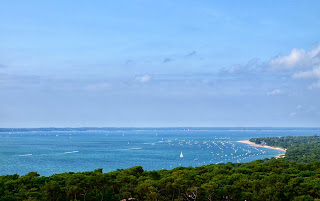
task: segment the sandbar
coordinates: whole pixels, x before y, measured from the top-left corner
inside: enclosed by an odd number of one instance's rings
[[[281,151],[286,152],[286,149],[279,147],[270,146],[266,145],[262,145],[251,142],[248,140],[243,140],[239,141],[236,142],[238,142],[247,144],[251,146],[258,147],[266,148],[271,149],[277,150]],[[277,157],[277,158],[284,157],[284,154],[279,154]]]

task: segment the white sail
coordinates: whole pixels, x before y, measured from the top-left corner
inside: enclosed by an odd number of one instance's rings
[[[183,153],[181,151],[180,157],[183,157]]]

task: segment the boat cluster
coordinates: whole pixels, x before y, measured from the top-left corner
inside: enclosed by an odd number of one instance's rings
[[[218,163],[237,162],[245,162],[253,159],[249,158],[256,157],[260,155],[266,154],[266,151],[258,147],[249,146],[244,144],[233,141],[227,140],[202,140],[204,141],[196,140],[178,140],[177,138],[173,139],[160,141],[165,142],[172,146],[174,145],[196,147],[200,150],[205,152],[201,152],[201,156],[193,159],[193,161],[200,165],[213,163],[218,164]],[[179,157],[184,158],[183,153],[181,152]],[[200,157],[203,156],[207,156],[210,155],[209,157]],[[189,158],[185,154],[185,158]]]

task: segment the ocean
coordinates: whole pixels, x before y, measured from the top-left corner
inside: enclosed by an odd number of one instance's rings
[[[53,128],[31,129],[0,129],[0,175],[15,174],[23,175],[32,172],[37,172],[42,176],[49,176],[57,173],[90,171],[101,168],[106,172],[127,168],[140,165],[146,170],[172,169],[179,166],[190,166],[195,167],[210,164],[233,162],[247,162],[255,160],[274,157],[283,153],[282,151],[258,147],[253,147],[236,141],[259,137],[302,136],[320,135],[320,128],[196,128],[191,128],[65,128],[61,129]]]

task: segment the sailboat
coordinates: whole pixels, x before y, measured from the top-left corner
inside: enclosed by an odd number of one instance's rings
[[[183,157],[183,153],[181,151],[180,157],[182,158]]]

